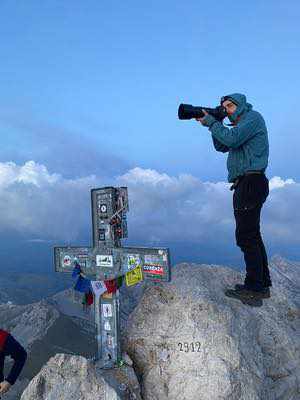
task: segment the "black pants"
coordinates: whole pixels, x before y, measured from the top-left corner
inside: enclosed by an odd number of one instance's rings
[[[263,174],[251,174],[249,175],[244,175],[235,189],[233,196],[233,204],[236,227],[235,235],[237,244],[241,249],[244,254],[244,258],[246,266],[246,276],[244,284],[248,288],[254,290],[262,290],[263,287],[272,286],[268,265],[268,260],[267,255],[260,231],[260,215],[263,204],[266,200],[269,194],[269,179]]]

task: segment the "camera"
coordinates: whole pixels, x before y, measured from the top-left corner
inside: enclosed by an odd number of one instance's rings
[[[218,106],[214,108],[211,108],[199,106],[195,106],[188,104],[180,104],[178,110],[178,118],[182,120],[187,120],[195,118],[201,118],[205,115],[202,111],[203,109],[209,113],[211,115],[217,120],[219,121],[223,121],[223,119],[228,116],[227,115],[225,108],[221,106]]]

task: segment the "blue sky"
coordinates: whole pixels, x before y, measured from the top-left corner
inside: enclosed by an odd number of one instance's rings
[[[92,184],[98,186],[117,183],[119,176],[129,176],[142,185],[146,176],[158,179],[149,170],[175,179],[177,187],[186,183],[179,175],[189,174],[198,182],[208,182],[213,185],[227,180],[226,155],[214,151],[209,131],[193,121],[178,121],[177,106],[182,102],[198,105],[216,106],[222,95],[234,92],[245,93],[250,103],[264,115],[269,130],[270,156],[267,176],[294,180],[294,198],[286,197],[290,205],[298,203],[300,172],[298,159],[299,135],[298,103],[300,58],[299,53],[300,31],[299,25],[300,5],[297,1],[208,2],[198,1],[105,2],[93,1],[1,1],[0,10],[1,59],[0,92],[0,115],[2,182],[7,179],[15,196],[24,195],[24,186],[34,184],[20,178],[20,168],[30,161],[36,162],[30,170],[42,176],[61,175],[61,182],[77,182],[79,189],[88,191]],[[26,223],[16,229],[21,234],[54,241],[56,228],[43,238],[43,230],[33,229]],[[280,238],[275,240],[272,228],[274,222],[270,217],[267,237],[274,250],[280,252]],[[234,248],[232,219],[225,242],[220,243],[219,249]],[[145,209],[135,221],[132,231],[148,223]],[[287,230],[299,218],[292,215],[280,222]],[[229,208],[231,192],[225,186],[222,196]],[[198,243],[195,235],[192,240],[205,248],[205,238],[199,234]],[[47,193],[45,186],[41,185],[36,200]],[[149,195],[158,188],[152,182],[145,193]],[[19,177],[17,183],[8,177],[7,170]],[[8,212],[11,205],[9,201],[3,205],[4,215]],[[30,216],[30,206],[26,212],[27,220],[34,221]],[[293,253],[297,255],[298,242],[294,242]],[[16,167],[7,167],[8,162],[16,163]],[[292,186],[282,183],[281,190]],[[64,241],[72,236],[65,232]],[[233,217],[228,207],[228,220]],[[204,228],[215,231],[210,224]],[[58,192],[58,196],[66,196],[65,192]],[[13,225],[8,228],[14,231],[17,226]],[[166,236],[156,238],[167,241]]]

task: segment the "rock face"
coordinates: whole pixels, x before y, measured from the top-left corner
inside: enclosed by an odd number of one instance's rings
[[[143,297],[129,319],[123,345],[134,362],[134,367],[142,382],[142,394],[144,400],[220,400],[300,400],[300,283],[299,279],[300,265],[286,261],[277,255],[272,260],[270,266],[273,280],[272,297],[264,301],[263,307],[255,308],[243,304],[239,301],[224,296],[224,289],[242,281],[242,277],[238,272],[219,266],[181,263],[173,267],[172,282],[165,284],[159,284],[146,289]]]
[[[102,371],[97,369],[92,362],[83,357],[62,354],[58,354],[50,359],[40,372],[30,383],[22,395],[21,400],[92,400],[96,399],[98,400],[141,399],[139,392],[139,386],[133,371],[128,371],[129,367],[123,367],[112,375],[110,371]]]
[[[25,306],[11,305],[0,305],[0,316],[1,326],[3,327],[13,334],[21,343],[24,347],[28,348],[38,339],[45,335],[47,331],[59,317],[58,311],[48,305],[46,301],[43,301]]]
[[[95,398],[105,399],[105,381],[97,378],[95,373],[87,359],[79,356],[72,356],[63,354],[59,354],[50,359],[40,372],[31,382],[24,392],[21,398],[22,400],[41,399],[53,398],[54,399],[74,400],[78,399],[87,400],[91,400]]]

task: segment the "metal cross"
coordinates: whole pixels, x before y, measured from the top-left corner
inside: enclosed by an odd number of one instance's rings
[[[82,272],[89,277],[93,277],[98,281],[111,281],[124,275],[128,286],[133,285],[142,280],[159,281],[170,281],[170,254],[168,248],[132,247],[122,247],[120,239],[128,237],[126,214],[129,210],[127,187],[104,187],[91,190],[92,223],[93,235],[93,247],[79,247],[67,246],[54,248],[54,263],[56,272],[71,273],[75,264],[79,265]],[[121,356],[119,310],[119,289],[112,293],[105,293],[100,296],[94,295],[95,321],[97,329],[97,354],[96,358],[102,368],[110,368],[121,362]]]

